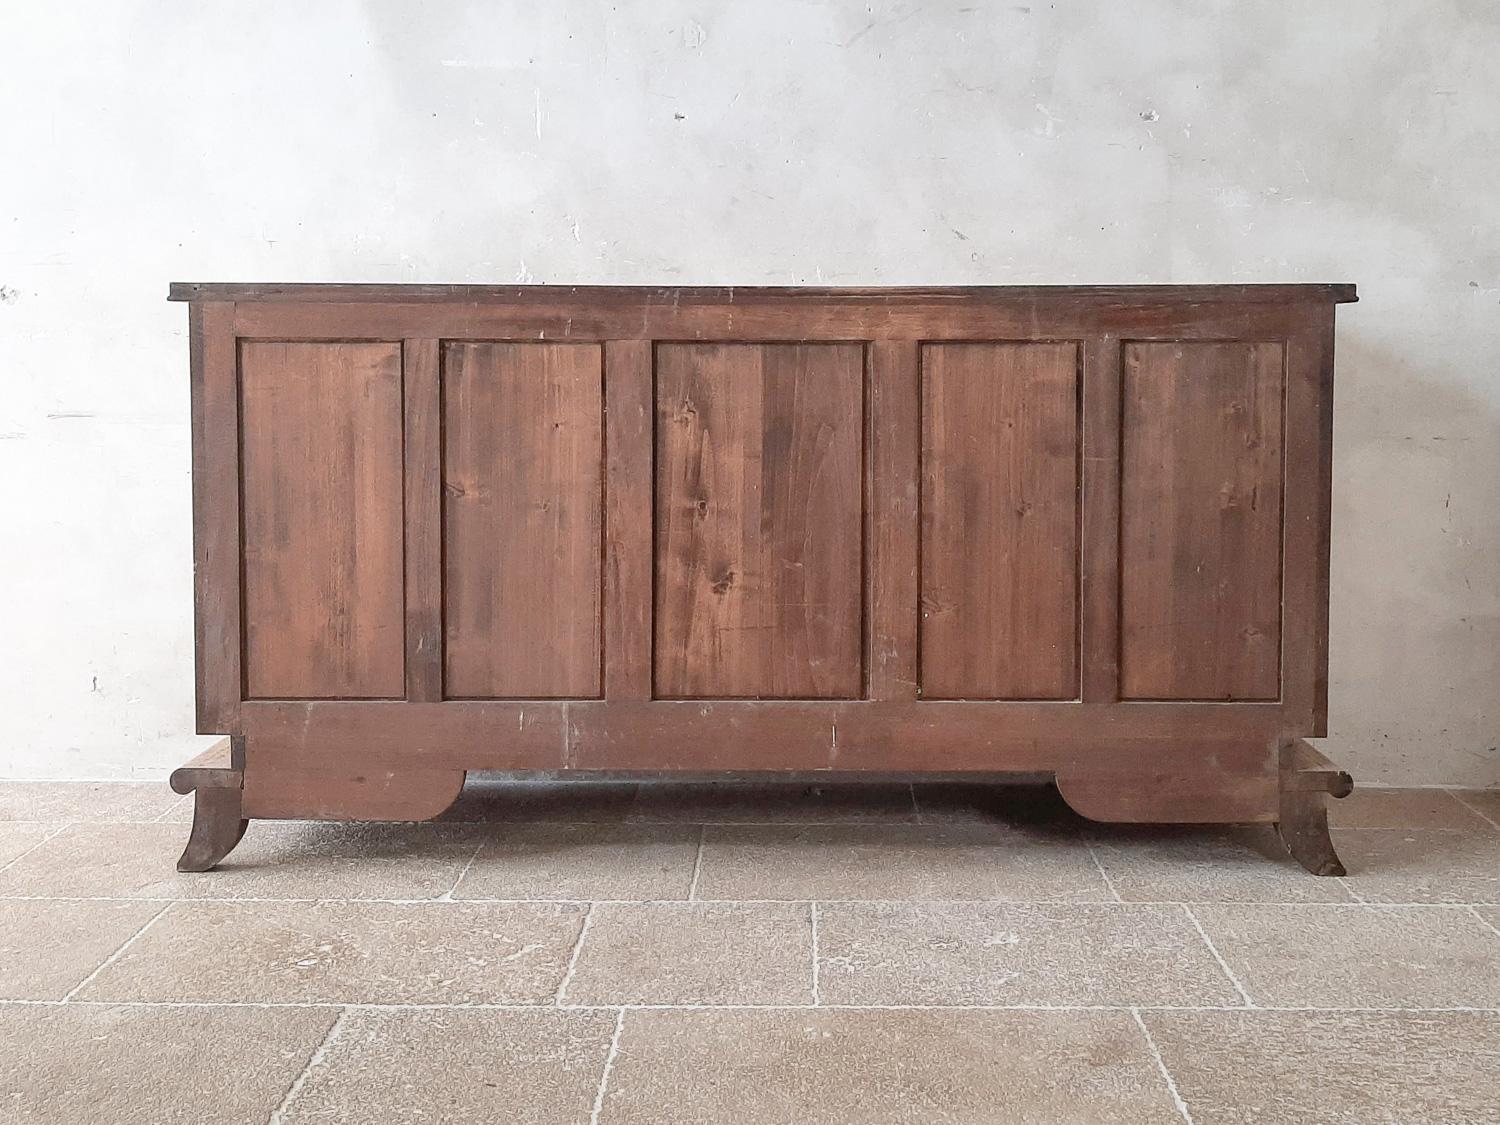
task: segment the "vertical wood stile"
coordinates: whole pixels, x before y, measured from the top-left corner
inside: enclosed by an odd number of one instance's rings
[[[413,338],[403,341],[404,484],[406,633],[406,697],[412,702],[433,702],[443,698],[442,546],[440,341],[432,338]]]
[[[1082,700],[1087,703],[1113,703],[1119,699],[1119,559],[1122,342],[1117,336],[1100,336],[1085,340],[1083,351],[1082,525],[1080,583],[1081,600]]]
[[[197,730],[205,734],[229,733],[235,728],[243,688],[242,657],[239,408],[238,366],[233,304],[228,302],[194,303],[190,307],[191,390],[194,545]]]
[[[865,524],[867,597],[866,665],[868,699],[884,701],[914,701],[917,696],[918,669],[919,559],[920,342],[913,340],[880,340],[867,345],[867,437],[868,475]]]
[[[1282,572],[1282,634],[1281,689],[1283,709],[1291,726],[1317,737],[1326,734],[1328,671],[1329,538],[1332,482],[1333,308],[1329,306],[1308,311],[1309,324],[1289,332],[1285,355],[1284,516]]]
[[[606,456],[605,495],[603,683],[605,699],[646,701],[652,694],[653,504],[653,429],[654,423],[653,342],[649,340],[617,340],[604,344],[605,434]]]

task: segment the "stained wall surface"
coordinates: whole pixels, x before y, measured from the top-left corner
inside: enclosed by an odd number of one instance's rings
[[[5,5],[0,14],[0,333],[0,776],[153,776],[193,751],[186,310],[163,301],[169,279],[715,284],[908,284],[1355,281],[1363,300],[1339,313],[1330,752],[1365,781],[1500,786],[1500,191],[1500,7],[1477,0],[1218,5],[1152,0],[1124,4],[820,3],[693,4],[268,2],[189,6],[143,0],[113,5]]]

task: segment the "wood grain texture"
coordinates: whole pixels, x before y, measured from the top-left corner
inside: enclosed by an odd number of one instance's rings
[[[617,341],[605,344],[605,384],[607,471],[605,557],[605,634],[604,695],[610,699],[649,700],[652,691],[653,507],[653,349],[648,341]]]
[[[852,698],[861,692],[863,349],[857,345],[662,344],[656,348],[656,558],[655,695],[665,698]]]
[[[442,622],[442,537],[440,351],[438,340],[417,338],[402,342],[405,423],[404,444],[405,472],[406,698],[413,701],[435,701],[442,698],[443,653]]]
[[[489,303],[421,301],[364,303],[269,301],[234,305],[234,332],[246,339],[320,339],[436,336],[444,339],[554,341],[731,341],[748,344],[795,341],[968,340],[977,341],[1082,339],[1102,333],[1126,339],[1227,339],[1284,337],[1288,318],[1307,305],[1287,302],[1242,303],[1100,298],[1051,301],[1039,298],[973,300],[930,297],[901,300],[886,294],[801,300],[739,291],[729,300],[672,299],[670,290],[584,303],[568,298],[562,289],[548,286],[522,300]]]
[[[1121,494],[1121,695],[1127,699],[1268,700],[1278,698],[1280,677],[1283,345],[1276,343],[1130,343],[1125,346]]]
[[[199,734],[223,734],[235,729],[238,707],[244,691],[242,624],[238,357],[233,329],[233,305],[207,302],[190,308],[190,362],[195,632],[196,726]]]
[[[602,355],[599,346],[586,344],[452,343],[445,345],[443,366],[444,616],[445,693],[452,698],[597,697],[601,691],[602,471]]]
[[[946,772],[1064,771],[1115,775],[1161,768],[1192,772],[1204,779],[1252,769],[1224,747],[1274,745],[1281,729],[1280,709],[1272,704],[1138,703],[1131,706],[1045,703],[705,700],[657,701],[468,701],[416,704],[399,701],[249,701],[244,706],[245,740],[261,764],[273,760],[289,768],[321,768],[337,757],[350,767],[497,770],[809,770]],[[1261,752],[1252,767],[1275,776],[1275,757]]]
[[[564,300],[586,307],[646,302],[703,301],[718,303],[762,299],[779,300],[797,305],[862,298],[900,303],[929,300],[957,303],[982,301],[1061,303],[1162,302],[1191,305],[1271,301],[1346,302],[1357,300],[1354,285],[1345,283],[1076,286],[1063,285],[942,287],[684,286],[662,287],[446,284],[234,283],[173,282],[169,288],[169,300],[312,303],[349,301],[518,304]]]
[[[1086,341],[1083,350],[1083,422],[1081,564],[1081,698],[1089,703],[1112,703],[1119,699],[1119,623],[1120,431],[1122,346],[1118,337],[1100,336]]]
[[[397,697],[404,696],[402,391],[399,343],[288,343],[254,342],[240,345],[244,559],[245,670],[247,694],[251,698]]]
[[[870,618],[867,629],[867,697],[876,700],[914,700],[917,695],[917,623],[919,552],[920,354],[917,341],[882,341],[869,344],[867,355],[869,405],[866,438],[869,462],[866,533],[868,602]]]
[[[1328,628],[1332,487],[1333,324],[1332,308],[1307,310],[1308,323],[1287,337],[1285,414],[1285,479],[1296,483],[1286,489],[1284,504],[1282,703],[1288,714],[1297,716],[1303,733],[1317,738],[1327,735],[1328,675]]]
[[[1071,699],[1078,694],[1078,526],[1079,348],[1075,342],[1051,343],[928,344],[923,349],[920,676],[924,699]]]
[[[1282,286],[833,290],[517,287],[191,287],[199,729],[231,735],[230,778],[244,777],[243,808],[208,809],[197,860],[223,852],[243,816],[431,816],[458,791],[465,770],[972,775],[1049,773],[1086,816],[1117,820],[1288,821],[1281,794],[1310,784],[1307,772],[1278,769],[1276,748],[1322,729],[1326,683],[1333,302],[1353,298],[1352,287]],[[984,612],[919,657],[921,604],[945,566]],[[454,629],[442,586],[463,587],[469,624],[487,639],[471,663],[485,696],[459,699],[443,682]],[[550,492],[588,510],[578,535],[528,523]],[[459,499],[442,487],[449,463],[460,463],[469,537],[456,553],[443,520]],[[943,643],[965,677],[978,666],[990,679],[941,691]],[[289,697],[243,698],[269,668]],[[464,352],[449,368],[471,393],[444,401],[445,354]],[[924,412],[923,349],[942,387]],[[986,593],[980,575],[1027,598],[1019,607]],[[923,520],[945,510],[964,519],[937,529]],[[525,595],[495,609],[494,584]],[[1021,510],[983,502],[1003,487]],[[579,443],[546,437],[560,418]],[[954,452],[939,483],[934,448]],[[1082,647],[1050,664],[1065,635]],[[1048,544],[1066,563],[1042,566]]]
[[[245,769],[241,805],[243,816],[272,819],[422,821],[438,816],[450,806],[461,792],[466,775],[464,770],[434,771],[406,768],[384,769],[357,762],[319,764],[303,769],[281,762],[265,763],[251,752]]]

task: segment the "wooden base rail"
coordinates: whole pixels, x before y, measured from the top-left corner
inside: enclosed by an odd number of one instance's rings
[[[231,765],[231,740],[227,738],[172,774],[171,787],[180,794],[196,793],[193,829],[177,870],[185,872],[205,872],[224,859],[244,835],[249,817],[298,819],[424,821],[440,816],[460,795],[465,771],[393,771],[375,775],[271,768],[254,775],[247,800],[244,771]],[[1344,798],[1354,790],[1350,775],[1337,769],[1305,740],[1297,739],[1282,747],[1276,829],[1292,857],[1315,876],[1343,876],[1346,872],[1334,849],[1328,827],[1325,798]],[[1156,776],[1145,787],[1130,777],[1088,778],[1075,782],[1053,778],[1064,800],[1084,817],[1115,822],[1192,820],[1208,794],[1223,787],[1223,779]],[[857,773],[792,774],[802,779],[814,775],[822,782],[857,779]],[[788,774],[754,772],[735,774],[739,778],[778,778]],[[1033,784],[1044,776],[1027,772],[1015,776]],[[610,780],[632,776],[631,772],[609,771]],[[578,771],[577,781],[589,779],[595,771]],[[944,774],[947,780],[963,780],[963,774]],[[986,773],[983,781],[1005,780]]]

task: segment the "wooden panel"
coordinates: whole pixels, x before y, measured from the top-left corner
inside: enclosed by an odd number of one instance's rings
[[[1095,818],[1265,822],[1281,817],[1277,752],[1290,736],[1319,730],[1325,694],[1332,304],[1353,294],[1329,287],[814,291],[526,288],[348,288],[288,291],[250,287],[193,290],[195,524],[201,728],[231,733],[246,808],[265,815],[429,816],[473,769],[990,774],[1050,772],[1074,807]],[[988,555],[987,570],[1032,566],[1023,614],[1073,588],[1062,615],[1041,613],[1004,642],[1051,651],[1046,635],[1074,636],[1070,670],[1006,648],[990,682],[941,700],[943,666],[919,609],[945,562]],[[546,444],[527,430],[586,396],[594,429],[587,455],[536,477],[589,493],[588,572],[571,574],[567,547],[530,544],[525,480]],[[507,667],[483,666],[483,690],[558,656],[557,617],[578,612],[588,673],[569,686],[569,658],[537,695],[446,699],[444,649],[460,625],[444,621],[444,588],[472,574],[472,617]],[[496,354],[539,348],[592,356],[584,381],[520,404]],[[484,470],[473,481],[475,543],[456,553],[443,523],[445,447]],[[941,509],[932,451],[946,441],[974,488],[945,479],[952,512],[980,503],[990,522],[981,533],[925,524]],[[1072,348],[1070,426],[1051,415],[1070,393],[1041,374],[1033,393],[1013,393],[1016,372],[1053,347]],[[470,345],[474,394],[499,396],[496,410],[443,404],[444,359]],[[1064,567],[1048,569],[1020,559],[1040,519],[1073,536]],[[524,604],[541,628],[496,616],[490,583],[534,580]],[[985,627],[953,630],[948,651],[985,651],[972,635],[998,634],[1014,607],[992,599]],[[1037,465],[1071,463],[1072,482],[1043,478],[1053,502],[1033,503]],[[269,670],[287,674],[276,698],[241,699]],[[979,502],[1011,480],[1022,511]],[[485,492],[514,507],[502,518],[477,503]],[[1045,438],[1066,432],[1068,453],[1049,458]],[[951,357],[950,385],[935,394],[933,374]]]
[[[466,779],[464,770],[433,771],[413,770],[407,762],[391,767],[372,766],[357,755],[334,755],[331,765],[316,764],[311,768],[263,757],[251,750],[248,755],[243,780],[242,810],[245,817],[293,819],[422,821],[438,816],[456,800]]]
[[[762,298],[741,293],[717,303],[676,299],[674,289],[638,293],[634,299],[587,303],[570,297],[564,287],[548,286],[530,301],[515,304],[270,302],[235,305],[235,331],[243,338],[354,338],[362,336],[439,336],[446,339],[537,341],[640,340],[774,342],[790,340],[1058,340],[1108,334],[1128,339],[1211,339],[1284,336],[1295,307],[1283,303],[1194,305],[1141,297],[1129,300],[966,300],[962,295],[906,301],[858,297],[825,301]]]
[[[664,698],[718,697],[807,698],[855,697],[861,690],[863,348],[857,345],[664,344],[656,349],[657,408],[655,693]]]
[[[1332,485],[1333,308],[1309,310],[1308,324],[1287,339],[1284,441],[1285,478],[1294,483],[1284,494],[1283,578],[1282,701],[1289,731],[1321,738],[1327,734],[1329,568]]]
[[[1248,789],[1269,795],[1258,811],[1240,806],[1231,816],[1210,798],[1198,807],[1207,819],[1259,820],[1274,812],[1280,708],[1266,704],[1183,703],[1091,704],[956,702],[781,701],[451,701],[435,704],[395,702],[254,702],[244,705],[246,739],[257,761],[297,770],[337,768],[337,759],[370,771],[403,767],[416,771],[541,769],[668,771],[830,770],[866,774],[908,770],[944,773],[1057,772],[1077,782],[1108,777],[1122,790],[1121,799],[1139,801],[1143,791],[1130,778],[1163,783],[1187,782],[1203,793]]]
[[[196,698],[197,732],[205,735],[233,731],[244,686],[242,676],[240,469],[239,446],[239,403],[236,344],[232,329],[233,306],[216,303],[190,306],[190,334]]]
[[[431,702],[442,698],[441,410],[439,376],[439,341],[432,339],[410,339],[403,342],[405,490],[406,630],[406,697],[413,701]]]
[[[647,700],[651,695],[652,663],[652,560],[653,424],[652,345],[646,341],[618,341],[605,344],[606,448],[607,452],[604,694],[608,699]]]
[[[1081,595],[1081,699],[1091,703],[1110,703],[1119,699],[1119,479],[1122,346],[1118,337],[1102,336],[1085,342],[1083,357],[1083,388],[1082,527],[1080,587]]]
[[[1079,347],[1070,343],[933,344],[923,348],[923,409],[920,676],[922,697],[939,699],[1071,699],[1078,694],[1078,533]]]
[[[1121,488],[1121,693],[1127,699],[1256,700],[1278,697],[1281,591],[1283,345],[1277,343],[1129,343],[1125,347]]]
[[[399,343],[284,343],[244,343],[240,350],[246,687],[252,698],[398,697],[404,695],[402,393]]]
[[[868,345],[869,416],[866,423],[869,471],[866,532],[870,618],[867,641],[868,698],[879,700],[914,700],[917,694],[919,444],[920,394],[919,345],[914,341],[881,341]]]
[[[445,692],[455,698],[590,697],[599,695],[601,650],[601,352],[596,345],[483,343],[446,345],[443,380],[444,464]]]
[[[443,378],[444,484],[445,693],[449,698],[598,697],[601,683],[602,417],[601,349],[595,345],[556,344],[452,343],[445,345]]]

